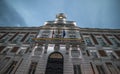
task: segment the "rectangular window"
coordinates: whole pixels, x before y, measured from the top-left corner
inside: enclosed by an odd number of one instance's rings
[[[15,47],[10,51],[14,53],[18,51],[19,47]]]
[[[50,33],[50,31],[48,30],[44,30],[42,33],[42,38],[48,38]]]
[[[15,67],[17,63],[17,61],[12,61],[12,62],[8,67],[4,73],[5,74],[11,74],[11,73]]]
[[[85,37],[85,41],[88,46],[92,46],[92,43],[89,37]]]
[[[120,46],[120,43],[114,38],[110,38],[111,41],[114,45],[119,46]]]
[[[108,52],[107,51],[108,57],[109,55],[111,59],[116,59],[116,57],[113,53],[112,51]]]
[[[26,49],[20,49],[19,53],[18,54],[22,55],[26,52],[24,50]]]
[[[37,62],[31,62],[28,74],[35,74],[35,71],[37,66]]]
[[[32,42],[32,40],[34,37],[34,35],[30,35],[26,41],[28,43]]]
[[[80,54],[79,50],[71,50],[71,55],[74,59],[76,56],[76,58],[80,56]]]
[[[7,54],[7,52],[12,48],[7,48],[1,53],[6,54]]]
[[[6,36],[0,40],[1,43],[3,43],[7,41],[10,37],[8,36]]]
[[[100,55],[100,56],[105,57],[107,56],[106,52],[103,50],[98,50],[98,51]]]
[[[96,51],[92,51],[91,53],[94,58],[98,58],[97,52]]]
[[[69,35],[70,38],[76,38],[76,35]]]
[[[81,70],[80,65],[73,65],[74,70],[74,74],[82,74]]]
[[[69,35],[69,38],[76,38],[76,32],[72,30],[70,30],[68,31]]]
[[[11,42],[16,43],[20,42],[20,41],[23,37],[23,35],[19,35]]]
[[[102,38],[101,37],[97,37],[98,43],[102,46],[106,46],[106,44]]]
[[[97,71],[98,69],[99,74],[106,74],[104,69],[102,65],[96,65]]]

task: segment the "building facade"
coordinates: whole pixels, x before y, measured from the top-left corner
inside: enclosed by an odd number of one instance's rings
[[[68,21],[67,22],[66,17],[63,13],[59,13],[61,14],[56,15],[56,19],[53,21],[47,21],[43,26],[37,27],[0,27],[0,74],[120,74],[120,29],[108,29],[88,28],[81,28],[76,25],[76,22],[72,21]]]

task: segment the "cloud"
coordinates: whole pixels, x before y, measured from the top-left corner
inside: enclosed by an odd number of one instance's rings
[[[25,26],[26,24],[24,20],[20,15],[21,14],[18,14],[16,10],[9,5],[3,0],[1,0],[0,3],[0,26],[18,26],[18,25],[15,24],[22,24],[20,25],[19,26]]]
[[[119,23],[120,25],[120,0],[34,0],[6,0],[7,3],[12,6],[21,17],[23,17],[24,21],[28,24],[25,26],[39,26],[43,25],[45,21],[53,20],[55,19],[55,15],[62,12],[62,13],[66,13],[67,17],[68,15],[68,20],[72,20],[77,22],[78,26],[82,27],[101,28],[120,28]]]

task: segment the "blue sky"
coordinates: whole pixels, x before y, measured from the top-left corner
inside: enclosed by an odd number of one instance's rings
[[[18,24],[15,23],[7,26],[30,26],[28,27],[35,26],[39,26],[43,25],[45,21],[53,20],[55,19],[55,15],[59,13],[65,13],[67,15],[67,19],[69,20],[76,21],[78,26],[84,28],[115,28],[120,29],[120,0],[5,0],[5,2],[9,7],[13,8],[16,13],[20,15],[18,16],[23,19],[21,20],[24,20],[25,25],[22,25],[22,24],[18,22]],[[1,8],[0,11],[1,13]],[[14,20],[12,21],[14,22]],[[8,13],[9,15],[9,12]],[[17,20],[17,17],[16,18]]]

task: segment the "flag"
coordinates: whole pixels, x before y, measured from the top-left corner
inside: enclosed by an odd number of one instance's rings
[[[60,30],[58,28],[58,36],[60,34]]]
[[[63,31],[63,38],[64,38],[66,34],[64,29]]]
[[[52,32],[52,39],[54,36],[54,29]]]

